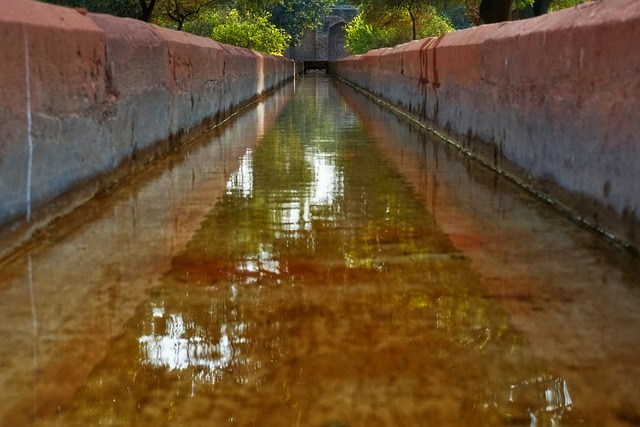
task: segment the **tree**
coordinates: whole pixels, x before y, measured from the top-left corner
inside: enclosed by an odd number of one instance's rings
[[[156,0],[139,0],[139,2],[142,12],[140,19],[146,22],[150,22],[156,3]]]
[[[346,34],[345,39],[347,50],[352,54],[361,54],[373,49],[392,46],[409,41],[414,31],[410,22],[409,16],[406,12],[404,20],[396,18],[393,25],[388,25],[383,27],[371,25],[366,23],[362,15],[359,15],[345,27]],[[418,38],[435,37],[454,30],[449,20],[437,12],[435,9],[431,8],[430,13],[425,13],[416,24],[416,35]]]
[[[479,15],[483,23],[492,23],[506,21],[515,18],[520,19],[538,16],[545,14],[549,11],[557,10],[583,3],[590,0],[482,0],[479,10]]]
[[[225,43],[256,50],[262,52],[277,55],[282,55],[289,44],[291,37],[283,30],[278,28],[269,21],[270,14],[266,13],[261,15],[253,14],[243,18],[236,9],[232,9],[222,20],[222,23],[214,28],[212,32],[212,36],[215,40]]]
[[[321,24],[323,17],[329,13],[330,7],[335,4],[335,0],[283,0],[275,4],[270,8],[271,20],[276,26],[285,30],[291,37],[292,44],[296,44],[301,41],[304,36],[305,30],[316,27]]]
[[[429,5],[428,0],[360,0],[360,7],[366,22],[383,27],[397,25],[397,20],[404,16],[408,15],[411,21],[412,33],[412,39],[416,39],[418,34],[417,25],[421,15],[425,13]]]
[[[447,17],[439,13],[435,8],[431,8],[429,13],[422,19],[419,29],[418,38],[434,37],[438,37],[443,34],[455,30],[450,21]]]
[[[257,14],[260,15],[266,12],[269,12],[273,6],[283,0],[228,0],[228,5],[229,9],[234,9],[238,11],[242,16],[248,16]]]
[[[182,29],[184,31],[204,37],[212,37],[213,31],[217,26],[221,24],[223,19],[216,11],[211,10],[207,10],[200,14],[199,14],[197,19],[190,21],[186,21]]]
[[[138,0],[42,0],[44,1],[53,4],[69,7],[84,8],[93,13],[104,13],[122,17],[127,17],[141,19],[142,15],[142,11]]]
[[[381,47],[394,45],[396,37],[390,28],[375,27],[366,23],[361,15],[357,15],[354,19],[345,26],[345,41],[347,50],[351,54],[363,54],[370,50]]]
[[[177,30],[182,30],[184,23],[190,21],[194,21],[198,19],[201,12],[207,9],[213,8],[216,4],[216,0],[158,0],[160,1],[158,9],[159,15],[159,19],[165,19],[174,23]]]

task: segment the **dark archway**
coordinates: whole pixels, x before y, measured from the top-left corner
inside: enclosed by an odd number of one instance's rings
[[[328,36],[329,60],[333,60],[338,59],[344,57],[348,55],[345,45],[345,28],[346,24],[344,22],[340,22],[332,26],[329,30]]]

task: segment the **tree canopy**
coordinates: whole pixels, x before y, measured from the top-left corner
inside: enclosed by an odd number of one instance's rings
[[[298,43],[303,37],[306,30],[320,25],[322,19],[336,0],[157,0],[161,6],[157,16],[158,23],[216,39],[220,41],[274,54],[282,54],[289,45]]]
[[[261,15],[254,13],[249,17],[243,17],[237,9],[232,9],[212,31],[212,37],[216,40],[221,42],[251,49],[271,54],[282,55],[285,49],[289,46],[290,36],[283,30],[277,27],[269,21],[269,14],[265,13]]]
[[[206,10],[215,8],[219,1],[213,0],[157,0],[158,2],[156,13],[160,18],[174,23],[177,30],[181,30],[185,22],[194,21],[200,18],[200,14]]]
[[[91,12],[98,13],[103,13],[121,17],[127,17],[144,20],[142,3],[147,9],[150,4],[150,0],[42,0],[46,2],[63,6],[71,7],[84,8]]]
[[[306,30],[317,27],[333,5],[348,3],[359,7],[360,15],[346,27],[346,47],[352,53],[361,53],[374,48],[395,45],[413,39],[439,35],[445,32],[480,24],[534,16],[584,2],[589,0],[352,0],[348,1],[330,0],[43,0],[51,3],[72,7],[82,7],[94,12],[134,18],[208,37],[213,37],[223,42],[281,55],[290,44],[297,45],[303,38]]]
[[[426,15],[433,13],[432,1],[426,0],[360,0],[359,6],[366,21],[371,24],[383,27],[397,27],[401,21],[405,20],[407,15],[411,23],[411,39],[417,39],[419,22]]]
[[[271,7],[270,11],[272,16],[271,21],[278,27],[283,29],[289,34],[294,45],[300,42],[304,36],[306,30],[316,27],[321,24],[323,18],[329,11],[331,6],[335,4],[335,0],[282,0]]]
[[[361,13],[345,27],[346,33],[345,39],[347,51],[352,54],[361,54],[375,48],[388,47],[403,43],[412,39],[430,37],[436,37],[444,33],[455,30],[449,19],[439,13],[432,7],[423,13],[414,21],[407,12],[389,17],[384,25],[374,25],[366,23],[364,17]]]

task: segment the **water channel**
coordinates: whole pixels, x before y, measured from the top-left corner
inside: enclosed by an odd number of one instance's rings
[[[468,159],[433,134],[406,122],[330,76],[317,74],[301,77],[207,133],[194,136],[182,150],[157,162],[62,219],[0,264],[0,425],[5,426],[558,426],[621,426],[640,425],[640,269],[637,258],[581,228],[508,181]]]

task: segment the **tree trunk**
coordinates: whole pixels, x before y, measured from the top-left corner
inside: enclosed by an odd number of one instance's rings
[[[511,15],[512,1],[514,0],[482,0],[479,9],[479,15],[485,24],[500,22],[509,20]]]
[[[547,13],[551,3],[551,0],[535,0],[533,7],[534,13],[535,16],[539,16]]]
[[[156,1],[157,0],[149,0],[149,2],[147,5],[147,0],[139,0],[140,5],[142,10],[142,14],[141,19],[145,22],[149,22],[151,18],[152,14]]]
[[[409,14],[412,22],[412,40],[416,40],[417,38],[417,37],[416,18],[412,12],[413,11],[409,10]]]

